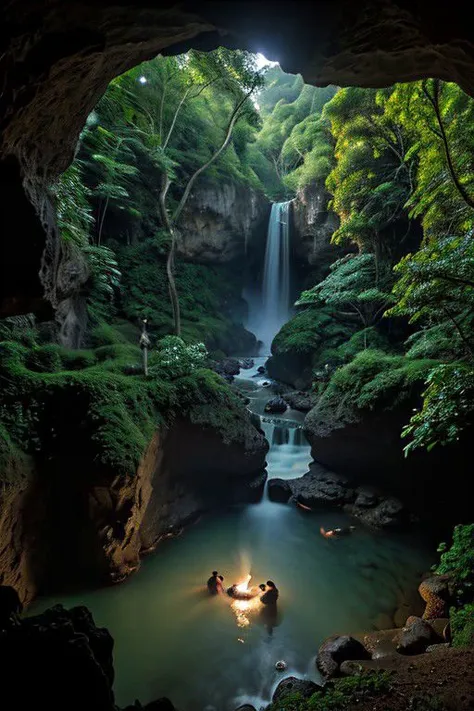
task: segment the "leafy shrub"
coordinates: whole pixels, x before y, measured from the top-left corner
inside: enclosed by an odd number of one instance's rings
[[[41,373],[51,373],[60,371],[62,367],[61,354],[61,348],[56,344],[47,344],[43,346],[32,347],[27,359],[27,367],[31,370]]]
[[[468,601],[474,600],[474,524],[459,525],[454,528],[452,545],[448,548],[444,542],[438,547],[441,554],[440,562],[435,571],[439,574],[445,574],[449,575],[457,592],[457,597],[461,603]]]
[[[426,379],[427,387],[423,394],[423,405],[420,411],[415,414],[403,431],[402,436],[410,436],[411,440],[405,448],[406,453],[418,447],[426,447],[429,452],[437,444],[444,445],[459,440],[460,434],[474,419],[474,370],[472,366],[461,363],[442,364],[429,370]]]
[[[128,343],[128,339],[117,329],[113,326],[102,322],[93,328],[90,333],[90,345],[94,348],[111,345],[124,344]]]
[[[266,711],[341,711],[351,706],[354,702],[358,703],[362,700],[382,696],[390,692],[390,673],[385,671],[371,672],[362,672],[359,676],[337,679],[316,692],[308,700],[299,694],[285,695],[281,700],[270,705]]]
[[[62,349],[60,353],[63,368],[66,370],[79,370],[93,366],[96,361],[96,357],[93,351],[89,350],[72,350]]]
[[[195,370],[204,366],[208,356],[205,346],[201,343],[187,345],[180,337],[174,336],[167,336],[158,343],[157,358],[151,372],[173,380],[190,374]]]
[[[474,646],[474,603],[469,603],[457,610],[451,610],[450,618],[454,647],[467,647]]]

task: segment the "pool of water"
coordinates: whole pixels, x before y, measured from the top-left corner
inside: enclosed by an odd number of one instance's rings
[[[328,528],[349,523],[347,517],[339,511],[306,512],[290,506],[272,503],[265,495],[261,503],[228,509],[202,519],[179,538],[162,542],[154,554],[145,559],[139,572],[119,586],[37,601],[32,614],[59,601],[68,607],[82,603],[90,608],[98,625],[107,627],[115,639],[115,698],[119,705],[132,704],[137,697],[142,703],[167,695],[181,711],[230,711],[248,700],[258,707],[269,702],[274,687],[282,677],[274,668],[278,660],[287,661],[287,673],[318,680],[314,659],[320,642],[330,634],[371,630],[378,615],[392,612],[404,590],[417,585],[420,574],[432,563],[428,547],[414,536],[369,531],[359,525],[351,536],[337,540],[324,539],[319,532],[320,526]],[[273,579],[281,591],[276,620],[263,619],[258,601],[254,606],[236,605],[226,596],[210,598],[204,586],[213,568],[220,571],[229,585],[251,575],[254,584]],[[310,457],[309,447],[299,433],[266,423],[262,424],[272,445],[267,459],[269,476],[294,477],[306,473]]]

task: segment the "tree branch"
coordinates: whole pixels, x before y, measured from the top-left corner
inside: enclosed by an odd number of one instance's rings
[[[427,82],[423,80],[422,85],[423,92],[430,102],[434,110],[440,133],[440,137],[443,143],[444,149],[449,171],[453,182],[459,194],[467,205],[474,209],[474,198],[471,197],[465,188],[460,182],[455,170],[447,136],[441,114],[439,102],[440,81],[434,78],[433,83],[434,88],[433,95],[429,92]]]
[[[226,148],[230,141],[234,126],[240,115],[241,109],[255,88],[255,84],[243,97],[236,105],[231,115],[224,140],[220,147],[216,150],[208,161],[202,166],[196,170],[189,180],[174,214],[172,220],[175,225],[177,223],[194,184],[199,175],[209,168]]]

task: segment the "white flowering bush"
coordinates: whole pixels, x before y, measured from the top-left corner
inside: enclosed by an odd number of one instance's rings
[[[207,349],[203,343],[187,344],[179,337],[170,335],[165,337],[159,341],[158,345],[157,356],[154,360],[155,364],[151,370],[162,377],[170,379],[174,379],[186,376],[190,374],[198,368],[204,367],[208,356]]]

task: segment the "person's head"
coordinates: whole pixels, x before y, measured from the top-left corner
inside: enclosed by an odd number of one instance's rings
[[[266,585],[262,583],[262,584],[259,585],[259,587],[261,590],[265,590],[266,589]]]
[[[224,580],[224,576],[220,575],[218,575],[219,580],[222,582]]]
[[[212,575],[213,577],[217,577],[218,575],[218,571],[212,571]]]
[[[271,588],[275,588],[276,586],[274,582],[270,580],[268,580],[266,584],[267,586]]]

